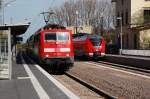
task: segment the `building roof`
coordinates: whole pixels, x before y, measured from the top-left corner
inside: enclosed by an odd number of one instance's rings
[[[28,28],[30,24],[17,24],[15,25],[4,25],[0,26],[0,30],[8,30],[10,27],[11,31],[11,34],[14,35],[20,35],[25,33]]]

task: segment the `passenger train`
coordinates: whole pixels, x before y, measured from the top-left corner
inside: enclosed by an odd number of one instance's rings
[[[49,24],[40,29],[31,36],[27,41],[27,53],[32,56],[36,57],[39,63],[49,64],[53,64],[53,66],[56,66],[56,64],[63,63],[68,65],[73,66],[74,62],[74,54],[72,42],[72,32],[71,30],[67,30],[65,27],[58,25],[53,24]],[[67,65],[62,65],[65,66]]]
[[[105,41],[103,37],[101,36],[95,35],[84,33],[77,33],[79,34],[74,34],[73,37],[73,44],[75,56],[86,56],[91,58],[98,59],[100,57],[104,57],[105,55]]]

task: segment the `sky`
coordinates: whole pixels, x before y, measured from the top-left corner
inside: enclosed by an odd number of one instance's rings
[[[62,5],[64,1],[69,1],[67,0],[4,0],[4,4],[8,4],[7,3],[11,2],[9,5],[5,6],[4,9],[4,18],[5,24],[16,24],[25,22],[25,20],[29,22],[31,22],[31,24],[27,31],[26,32],[23,36],[24,38],[24,42],[25,42],[27,38],[40,28],[45,25],[45,24],[44,20],[43,15],[40,14],[41,12],[46,11],[51,7],[52,8],[56,6],[58,6],[58,7]],[[15,1],[13,2],[10,1]]]
[[[4,7],[4,14],[5,24],[16,24],[25,22],[25,20],[29,22],[31,22],[31,24],[29,28],[25,34],[23,35],[25,40],[32,34],[37,30],[44,25],[45,25],[43,17],[44,16],[40,14],[41,12],[46,11],[51,7],[59,6],[66,0],[17,0],[13,2],[12,2],[8,5]],[[4,0],[4,4],[6,4],[11,1],[13,0]]]

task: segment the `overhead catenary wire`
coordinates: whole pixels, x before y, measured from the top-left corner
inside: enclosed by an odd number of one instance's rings
[[[38,14],[32,18],[31,19],[31,23],[28,29],[24,35],[26,37],[31,36],[35,31],[35,27],[39,27],[39,24],[42,22],[37,20],[41,19],[39,18],[40,16],[40,14]],[[32,30],[32,34],[31,32]]]
[[[42,17],[44,16],[41,15],[42,11],[41,13],[39,13],[35,16],[32,18],[31,17],[31,22],[30,26],[24,35],[24,37],[28,37],[27,38],[33,34],[37,29],[41,28],[43,24],[41,24],[45,22],[43,20],[42,22],[40,21],[44,19]],[[43,9],[43,13],[44,11],[45,13],[44,9],[46,9],[46,13],[47,11],[48,12],[50,8],[52,9],[56,0],[50,0],[50,3],[48,8],[44,8]],[[49,4],[47,3],[43,4],[45,5],[45,7],[47,6],[44,4]],[[44,1],[46,2],[46,0]],[[40,19],[40,20],[39,21],[39,19]],[[41,26],[40,27],[40,25],[41,25]],[[32,32],[31,33],[31,31],[32,31]]]

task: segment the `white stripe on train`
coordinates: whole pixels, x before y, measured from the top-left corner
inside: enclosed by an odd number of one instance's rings
[[[70,52],[71,51],[70,48],[44,48],[44,52]]]

